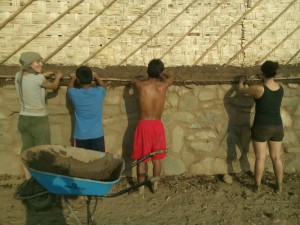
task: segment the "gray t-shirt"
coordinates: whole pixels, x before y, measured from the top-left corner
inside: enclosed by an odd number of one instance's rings
[[[21,106],[20,113],[20,115],[33,116],[46,116],[48,113],[46,107],[45,97],[46,93],[45,88],[42,87],[42,84],[45,79],[45,77],[41,74],[37,74],[37,75],[32,73],[24,75],[23,74],[22,81],[20,82],[22,85],[21,89],[18,80],[20,80],[21,72],[17,72],[15,79],[15,84],[19,98]]]

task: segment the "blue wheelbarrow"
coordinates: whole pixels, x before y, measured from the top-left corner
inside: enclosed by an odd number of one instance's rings
[[[117,157],[110,153],[105,153],[68,146],[56,145],[41,145],[28,149],[22,153],[22,161],[30,172],[33,178],[30,182],[39,187],[34,191],[29,194],[18,193],[16,197],[26,202],[29,206],[35,210],[44,210],[53,204],[56,195],[63,195],[66,202],[78,223],[80,223],[73,211],[66,196],[85,196],[88,208],[88,224],[94,224],[93,218],[93,214],[96,208],[98,198],[107,197],[115,197],[123,194],[142,186],[153,182],[155,180],[147,179],[143,182],[130,186],[116,193],[110,193],[111,188],[120,181],[123,172],[132,168],[147,158],[157,154],[167,152],[167,150],[163,150],[152,153],[134,162],[129,168],[125,168],[125,164],[124,159]],[[92,213],[89,209],[92,197],[95,197],[96,201]]]

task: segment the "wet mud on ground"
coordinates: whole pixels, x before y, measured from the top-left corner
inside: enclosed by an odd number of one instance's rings
[[[274,191],[274,174],[266,172],[263,178],[262,190],[259,194],[253,190],[253,173],[244,173],[232,175],[232,182],[225,183],[221,175],[211,176],[195,176],[191,177],[177,176],[163,177],[157,193],[152,193],[149,188],[145,187],[145,198],[141,198],[137,192],[127,193],[117,197],[99,199],[94,215],[95,224],[118,225],[187,225],[213,225],[217,224],[226,225],[300,225],[300,173],[285,174],[283,192],[279,194]],[[24,178],[1,175],[0,180],[0,197],[1,201],[0,214],[0,225],[7,225],[73,225],[78,224],[62,196],[57,196],[52,206],[46,210],[36,211],[30,209],[18,199],[14,198],[14,194]],[[69,202],[81,224],[87,225],[87,205],[83,196],[66,196]],[[124,177],[110,191],[114,193],[125,188],[129,185]],[[89,208],[94,209],[94,200]]]

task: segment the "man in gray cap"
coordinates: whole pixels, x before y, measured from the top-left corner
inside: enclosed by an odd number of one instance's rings
[[[59,82],[63,75],[61,72],[56,72],[54,82],[48,81],[42,73],[42,69],[43,65],[42,58],[37,52],[26,52],[22,53],[19,61],[22,66],[20,71],[16,75],[15,80],[15,84],[21,107],[19,115],[18,129],[21,134],[22,142],[22,151],[34,146],[47,144],[51,144],[51,137],[48,119],[48,113],[46,107],[46,93],[45,89],[57,89],[59,85]],[[22,169],[26,180],[30,180],[31,174],[23,165]]]

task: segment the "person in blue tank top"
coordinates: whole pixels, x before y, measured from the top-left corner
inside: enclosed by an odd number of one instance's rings
[[[99,78],[97,74],[92,71],[89,67],[85,66],[80,66],[76,71],[76,77],[74,74],[71,78],[68,85],[68,89],[67,93],[72,102],[74,107],[75,120],[74,135],[73,133],[74,142],[74,146],[76,147],[105,152],[104,130],[102,122],[103,106],[103,101],[106,95],[106,86],[103,81]],[[79,88],[75,87],[76,80],[79,85]],[[94,79],[97,85],[93,85],[93,81]]]
[[[277,62],[267,61],[262,64],[261,69],[263,76],[263,85],[244,86],[246,79],[242,76],[239,81],[238,90],[241,93],[253,96],[256,104],[255,109],[255,115],[253,125],[251,129],[251,137],[256,159],[254,171],[257,191],[261,191],[261,180],[264,172],[266,153],[267,147],[272,161],[273,168],[277,181],[277,185],[276,192],[282,192],[283,169],[283,165],[281,157],[281,146],[284,135],[282,119],[280,112],[281,104],[284,93],[283,87],[278,83],[274,79],[279,66]]]

